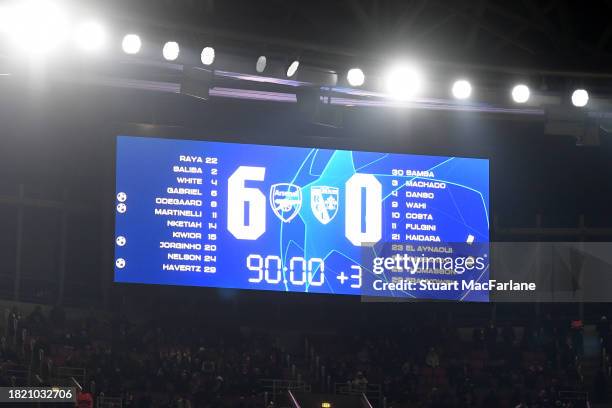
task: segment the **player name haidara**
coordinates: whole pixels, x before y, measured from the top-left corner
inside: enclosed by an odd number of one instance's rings
[[[188,206],[202,206],[202,200],[194,199],[169,198],[163,197],[155,197],[155,203],[161,205],[167,205]]]
[[[189,210],[169,209],[163,209],[155,208],[154,213],[156,214],[154,215],[169,216],[189,217],[198,218],[202,218],[202,211]]]
[[[419,180],[409,180],[405,182],[405,185],[409,187],[424,188],[441,189],[445,189],[446,187],[446,183],[442,182],[429,181]]]
[[[405,236],[405,240],[409,241],[428,242],[441,242],[440,236],[434,235],[410,234],[406,234]]]

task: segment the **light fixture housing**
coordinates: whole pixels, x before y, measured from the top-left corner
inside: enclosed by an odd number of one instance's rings
[[[262,73],[266,70],[267,64],[267,57],[264,55],[260,55],[262,56],[259,56],[256,62],[256,72],[258,73]]]
[[[524,84],[518,84],[513,87],[511,94],[512,98],[515,103],[526,103],[530,98],[530,90],[528,86]]]
[[[123,37],[122,43],[122,48],[125,54],[134,55],[139,53],[142,47],[142,42],[140,36],[136,34],[128,34]]]
[[[359,87],[363,85],[365,81],[365,75],[363,71],[359,68],[351,68],[347,73],[347,80],[350,86],[355,87]]]
[[[162,51],[162,54],[165,60],[170,61],[175,61],[178,57],[180,53],[180,47],[178,43],[174,41],[169,41],[164,44]]]
[[[201,61],[203,65],[209,66],[213,64],[215,60],[215,50],[213,47],[207,46],[208,47],[204,47],[201,53]]]
[[[579,107],[583,107],[587,105],[589,100],[589,96],[588,92],[584,89],[578,89],[574,90],[571,97],[572,103],[574,106]]]
[[[464,100],[470,98],[472,91],[472,86],[470,82],[464,79],[461,79],[454,82],[452,88],[452,93],[455,98],[460,100]]]
[[[297,72],[299,68],[300,62],[300,61],[296,59],[291,62],[287,68],[286,72],[286,76],[289,78],[294,77]]]
[[[416,66],[408,64],[401,64],[393,67],[388,71],[385,77],[385,89],[389,96],[395,99],[402,100],[408,100],[419,94],[422,90],[424,82],[423,76],[420,70]]]

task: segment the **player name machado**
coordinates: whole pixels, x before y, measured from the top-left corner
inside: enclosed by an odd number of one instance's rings
[[[492,290],[501,291],[536,291],[536,284],[532,282],[516,282],[512,280],[501,282],[494,280],[483,281],[483,282],[473,280],[451,281],[444,281],[422,280],[417,281],[409,280],[405,280],[386,282],[379,280],[375,280],[372,284],[375,291],[414,291],[418,290],[427,291],[459,291],[457,290],[488,291]]]

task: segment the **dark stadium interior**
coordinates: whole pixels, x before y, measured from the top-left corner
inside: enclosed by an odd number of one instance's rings
[[[0,68],[15,73],[15,78],[0,75],[0,386],[67,385],[72,380],[90,394],[98,407],[301,407],[290,400],[294,394],[306,407],[334,408],[364,403],[360,400],[333,400],[331,407],[307,398],[365,394],[373,407],[612,407],[612,363],[608,355],[612,307],[606,302],[464,303],[426,300],[413,302],[363,302],[359,297],[116,283],[113,276],[115,146],[117,134],[481,158],[490,159],[491,242],[609,242],[612,234],[612,129],[609,125],[609,108],[584,120],[598,143],[583,143],[569,135],[559,135],[546,130],[549,114],[496,113],[485,111],[373,108],[364,106],[327,105],[314,120],[305,101],[310,94],[291,87],[270,86],[269,90],[298,93],[297,103],[214,97],[204,100],[180,94],[72,81],[71,75],[88,69],[111,77],[139,77],[139,65],[114,67],[114,62],[86,64],[67,60],[49,70],[48,83],[29,86],[32,78],[0,50]],[[393,51],[408,49],[445,71],[453,66],[487,66],[482,72],[484,81],[515,77],[511,68],[525,68],[533,81],[541,85],[544,72],[553,72],[548,85],[565,90],[585,72],[582,83],[592,84],[602,98],[611,96],[612,26],[608,18],[612,5],[607,1],[593,1],[586,5],[569,1],[87,1],[81,6],[101,9],[111,21],[152,21],[150,31],[199,30],[238,50],[250,43],[270,43],[278,54],[290,49],[302,50],[303,60],[317,66],[360,58],[372,66]],[[168,74],[142,68],[143,79],[171,81]],[[230,87],[241,81],[215,77],[215,86]],[[498,72],[492,67],[506,67],[510,72]],[[377,50],[380,41],[390,48]]]

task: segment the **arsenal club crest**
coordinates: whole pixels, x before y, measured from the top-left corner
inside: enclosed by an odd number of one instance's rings
[[[290,183],[279,183],[271,186],[270,193],[270,205],[275,215],[284,222],[289,223],[299,212],[302,205],[302,192],[301,187]]]
[[[323,186],[313,186],[311,189],[311,208],[314,215],[322,224],[327,224],[334,219],[338,211],[339,203],[339,190],[337,187]]]

